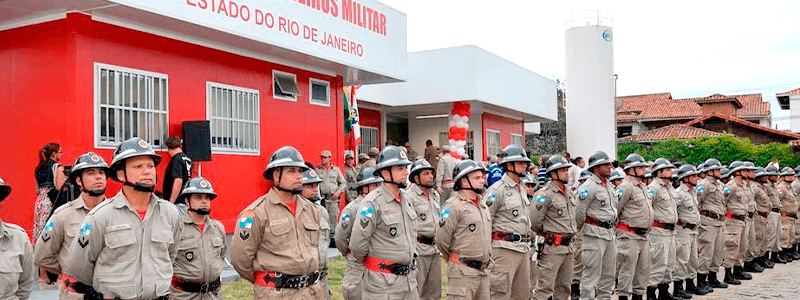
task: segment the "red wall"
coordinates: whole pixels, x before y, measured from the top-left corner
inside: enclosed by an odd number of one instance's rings
[[[212,182],[219,196],[212,204],[212,216],[221,220],[230,232],[239,212],[268,189],[268,183],[261,175],[272,152],[281,146],[291,145],[299,149],[307,161],[318,164],[320,151],[328,149],[336,153],[334,164],[343,165],[343,130],[341,94],[342,78],[323,75],[244,57],[91,20],[89,16],[71,12],[66,19],[0,32],[0,66],[11,66],[0,68],[0,105],[6,109],[0,110],[0,126],[7,129],[5,135],[7,143],[2,152],[5,159],[0,174],[14,189],[11,196],[0,205],[0,218],[28,229],[32,226],[35,181],[33,175],[37,152],[43,144],[52,141],[61,143],[64,153],[62,164],[70,164],[79,154],[94,150],[110,162],[112,149],[94,149],[93,87],[95,62],[166,74],[169,86],[169,135],[182,135],[181,124],[184,120],[206,120],[206,81],[210,81],[260,90],[261,155],[213,154],[213,161],[202,163],[203,176]],[[296,74],[300,95],[296,102],[272,99],[272,69]],[[309,104],[309,76],[331,82],[331,107]],[[119,184],[112,183],[107,194],[112,197],[119,190]],[[163,174],[169,155],[163,151],[164,162],[159,167],[159,176]]]
[[[524,125],[523,121],[500,116],[488,113],[482,113],[482,124],[483,130],[482,135],[483,139],[483,157],[487,157],[487,143],[486,130],[491,130],[500,131],[501,135],[501,146],[503,148],[511,143],[511,134],[519,134],[523,136],[523,142],[524,140]]]
[[[381,130],[380,111],[369,109],[363,108],[359,108],[359,125],[364,126],[376,128],[378,129],[378,140],[380,142],[382,133]],[[382,150],[382,144],[378,141],[378,148]]]

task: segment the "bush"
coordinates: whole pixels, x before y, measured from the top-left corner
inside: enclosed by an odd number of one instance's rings
[[[716,137],[701,137],[683,140],[672,139],[662,142],[656,142],[649,146],[633,143],[623,143],[618,145],[618,156],[621,161],[629,154],[634,152],[640,154],[648,161],[652,161],[660,157],[666,158],[672,161],[679,160],[696,165],[710,158],[717,158],[724,164],[729,164],[736,160],[744,161],[748,160],[759,166],[764,166],[775,159],[781,166],[797,166],[800,162],[800,157],[794,153],[788,144],[772,143],[760,145],[753,145],[748,138],[741,139],[729,134]]]

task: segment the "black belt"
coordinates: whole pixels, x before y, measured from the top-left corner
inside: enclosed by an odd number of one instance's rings
[[[314,284],[319,280],[322,274],[320,271],[315,271],[310,274],[306,275],[288,275],[279,273],[274,277],[270,277],[269,274],[264,276],[265,281],[270,282],[274,282],[276,289],[286,288],[301,289]]]
[[[754,217],[755,213],[756,212],[748,212],[747,214],[748,218],[752,219]]]
[[[481,261],[477,260],[470,259],[464,258],[459,258],[459,261],[465,265],[472,268],[479,270],[483,270],[485,263]]]
[[[514,233],[495,231],[496,232],[492,232],[492,238],[495,240],[507,241],[512,242],[528,242],[531,240],[530,235],[526,235]]]
[[[221,284],[220,278],[218,278],[212,282],[206,283],[194,283],[181,280],[173,280],[173,284],[174,284],[182,290],[186,292],[195,293],[203,293],[201,294],[210,293],[218,294]]]
[[[420,235],[418,235],[417,239],[419,243],[420,243],[428,245],[433,245],[435,241],[435,238],[433,237],[427,237]]]
[[[570,244],[572,236],[571,234],[551,233],[545,233],[545,244],[556,246],[567,246]]]
[[[724,220],[724,215],[711,212],[707,210],[701,210],[700,213],[701,215],[706,216],[713,219],[720,220]]]
[[[613,227],[614,223],[613,221],[601,221],[591,217],[587,215],[584,221],[589,224],[604,228],[609,229]]]
[[[729,218],[738,219],[736,220],[745,221],[746,219],[746,215],[744,214],[736,214],[730,213],[725,215],[729,217]]]
[[[677,225],[680,226],[681,226],[686,229],[693,230],[694,230],[697,228],[697,224],[687,223],[685,223],[680,220],[679,219]]]
[[[653,227],[657,227],[662,228],[667,230],[671,230],[671,231],[675,229],[675,224],[673,223],[662,223],[657,220],[654,220],[653,223]]]
[[[778,207],[775,207],[771,208],[771,210],[772,212],[781,213],[781,209]]]
[[[769,214],[769,211],[765,212],[763,212],[757,211],[756,213],[761,216],[765,218],[767,218]]]

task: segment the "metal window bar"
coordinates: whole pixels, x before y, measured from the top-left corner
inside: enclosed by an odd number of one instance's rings
[[[115,145],[130,137],[138,136],[159,146],[164,137],[167,113],[166,108],[166,79],[157,77],[126,72],[122,72],[107,68],[99,68],[101,90],[104,86],[104,93],[100,94],[101,100],[100,106],[101,122],[100,145]]]

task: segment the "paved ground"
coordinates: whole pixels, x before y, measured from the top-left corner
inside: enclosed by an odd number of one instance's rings
[[[753,279],[745,281],[740,285],[736,286],[732,286],[726,289],[716,289],[713,293],[706,295],[693,297],[693,299],[707,300],[714,299],[740,299],[744,300],[757,299],[800,299],[800,261],[796,261],[788,264],[778,264],[772,269],[768,269],[761,273],[754,273]],[[723,274],[719,274],[721,280]]]

